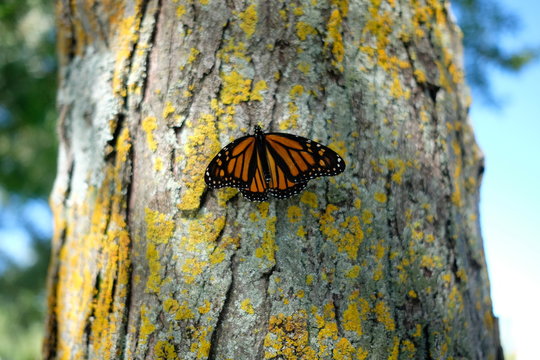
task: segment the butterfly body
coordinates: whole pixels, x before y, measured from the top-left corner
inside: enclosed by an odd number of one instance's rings
[[[209,188],[233,187],[238,188],[247,199],[253,201],[264,201],[268,199],[268,195],[279,198],[288,198],[298,193],[306,187],[309,180],[319,176],[334,176],[344,171],[345,163],[339,155],[327,147],[309,139],[295,135],[283,133],[264,133],[259,126],[255,126],[255,133],[238,139],[224,147],[214,158],[207,167],[205,174],[205,181]]]

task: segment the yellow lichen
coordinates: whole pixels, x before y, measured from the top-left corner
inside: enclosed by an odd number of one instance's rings
[[[414,343],[409,340],[404,340],[401,347],[403,352],[407,352],[409,357],[410,358],[414,358],[414,357],[416,353],[416,348],[414,344]]]
[[[187,62],[188,64],[192,64],[197,58],[200,53],[201,52],[197,49],[192,47],[190,50],[190,54],[188,57]]]
[[[252,304],[250,299],[248,297],[241,302],[240,307],[243,311],[249,314],[254,314],[255,312]]]
[[[411,66],[408,60],[403,60],[390,53],[390,44],[391,34],[395,31],[396,27],[394,21],[395,12],[386,10],[381,10],[384,8],[381,1],[372,1],[368,11],[370,16],[363,30],[362,34],[360,50],[369,57],[372,62],[376,64],[388,74],[390,80],[386,86],[392,96],[396,98],[403,98],[408,99],[412,91],[404,88],[401,82],[400,74],[402,69],[410,68]],[[409,37],[408,32],[402,32],[399,36],[405,40]]]
[[[301,196],[300,200],[301,202],[306,204],[315,209],[316,208],[318,207],[318,201],[317,196],[315,193],[308,191],[304,191]]]
[[[420,69],[415,69],[414,71],[414,75],[417,81],[417,82],[421,83],[425,83],[427,79],[425,73]]]
[[[145,221],[147,225],[146,235],[148,240],[154,243],[158,243],[160,244],[167,243],[172,236],[175,228],[175,223],[171,220],[169,220],[169,216],[160,212],[145,208]]]
[[[386,203],[387,201],[387,195],[385,193],[377,192],[374,195],[374,199],[379,202],[382,203]]]
[[[421,266],[429,269],[442,268],[443,266],[442,260],[439,256],[435,256],[423,255],[421,259],[421,263],[420,264]]]
[[[282,313],[270,316],[268,327],[268,332],[265,337],[263,342],[265,349],[264,359],[268,359],[298,359],[313,360],[317,358],[315,350],[310,345],[309,334],[307,320],[307,315],[304,311],[300,311],[290,316],[286,316]]]
[[[375,255],[378,261],[380,261],[384,256],[386,252],[386,248],[384,245],[384,240],[382,239],[377,242],[377,243],[374,247],[375,251]]]
[[[357,359],[357,351],[355,347],[351,344],[347,338],[341,338],[336,344],[333,350],[333,360],[350,360]]]
[[[147,246],[146,255],[149,267],[149,273],[146,286],[146,291],[150,292],[159,293],[163,279],[161,273],[161,257],[159,253],[158,246],[160,244],[166,244],[173,235],[175,225],[173,221],[169,220],[167,215],[147,208],[145,208],[145,220],[147,228],[146,230]]]
[[[403,175],[406,169],[406,165],[404,161],[400,159],[396,159],[398,160],[389,160],[388,162],[388,166],[390,170],[396,171],[392,174],[391,179],[398,184],[401,184]]]
[[[398,360],[399,353],[399,349],[400,341],[399,337],[395,336],[394,335],[393,342],[392,350],[388,358],[388,360]]]
[[[297,65],[297,69],[303,73],[306,74],[308,74],[311,68],[311,65],[308,63],[304,62],[301,62]]]
[[[266,81],[262,80],[261,80],[257,82],[256,82],[251,93],[250,98],[251,100],[256,101],[263,101],[263,97],[260,92],[267,89],[268,87]]]
[[[148,342],[148,338],[156,329],[156,327],[148,317],[148,313],[149,311],[146,305],[143,304],[141,307],[140,318],[141,316],[141,323],[139,333],[139,340],[138,340],[140,344],[144,344]]]
[[[288,102],[289,118],[279,124],[279,126],[280,130],[284,130],[297,127],[297,122],[299,118],[298,110],[298,106],[292,101],[291,101],[289,102]]]
[[[248,6],[245,11],[240,13],[239,16],[241,20],[240,27],[245,33],[248,38],[249,38],[255,33],[258,20],[258,16],[255,4],[251,4],[253,5]]]
[[[163,169],[163,161],[161,157],[157,157],[154,162],[154,168],[157,173]]]
[[[163,110],[162,115],[163,119],[167,118],[170,115],[174,113],[176,109],[175,108],[170,101],[168,101],[165,106]]]
[[[113,93],[121,97],[125,97],[127,94],[126,80],[127,82],[127,72],[125,68],[134,50],[134,45],[139,39],[139,30],[142,17],[141,2],[137,1],[134,7],[135,13],[133,16],[125,17],[121,20],[117,27],[113,26],[114,32],[116,55],[112,80]]]
[[[415,332],[413,333],[413,337],[421,337],[422,335],[422,325],[418,324],[416,324],[415,328]]]
[[[491,331],[494,328],[495,324],[495,320],[490,310],[485,310],[484,315],[484,323],[487,329]]]
[[[375,306],[374,311],[376,315],[377,321],[378,321],[383,324],[388,331],[394,331],[395,329],[395,324],[394,320],[391,315],[390,310],[390,309],[387,304],[383,301],[379,301]]]
[[[370,310],[369,303],[364,299],[359,297],[359,291],[355,290],[348,298],[349,302],[346,309],[343,313],[343,327],[345,330],[355,332],[359,336],[363,335],[362,325],[362,321],[365,321]]]
[[[203,305],[198,308],[198,312],[201,314],[205,314],[209,312],[211,308],[211,304],[210,301],[206,300],[205,299],[204,305]]]
[[[164,301],[163,306],[164,310],[169,313],[175,316],[175,320],[184,320],[193,319],[194,316],[186,301],[181,304],[175,299],[169,298]]]
[[[146,255],[147,259],[149,268],[149,273],[146,286],[146,291],[148,292],[159,293],[161,286],[162,281],[161,274],[161,269],[160,256],[156,246],[152,243],[148,243],[147,248]]]
[[[449,273],[444,273],[446,274],[442,274],[441,277],[443,281],[446,285],[450,284],[452,280],[452,275]]]
[[[302,217],[302,212],[301,208],[295,205],[290,205],[287,211],[287,215],[289,219],[290,222],[293,223],[300,221]]]
[[[305,41],[306,40],[308,35],[316,35],[317,33],[316,29],[306,22],[300,21],[296,23],[296,33],[299,39],[303,41]]]
[[[217,238],[225,225],[225,216],[216,216],[214,213],[208,213],[189,221],[188,230],[188,236],[181,237],[180,249],[194,255],[191,257],[186,257],[185,260],[187,262],[183,267],[186,273],[190,273],[189,263],[194,265],[193,271],[198,275],[208,263],[195,259],[204,249],[213,249]],[[209,258],[211,263],[219,262],[221,258],[225,256],[221,247],[217,247]],[[222,245],[227,247],[227,244]]]
[[[241,74],[236,71],[232,71],[231,73],[227,74],[222,74],[221,77],[223,81],[223,85],[221,93],[221,97],[223,104],[237,104],[243,101],[249,101],[251,84],[252,80],[244,78]]]
[[[368,211],[367,209],[362,212],[362,219],[363,223],[367,224],[371,224],[373,220],[373,214],[369,209]]]
[[[296,16],[300,16],[304,14],[304,11],[302,6],[296,6],[298,7],[293,7],[293,12]]]
[[[360,223],[360,219],[356,216],[352,216],[350,217],[346,217],[345,221],[340,224],[344,231],[339,231],[339,238],[330,238],[337,243],[339,253],[340,252],[346,252],[350,260],[356,260],[359,247],[362,242],[364,237],[364,233],[361,227]]]
[[[302,85],[298,84],[292,87],[289,93],[290,97],[293,99],[294,99],[300,96],[304,93],[304,88]]]
[[[142,128],[146,133],[147,143],[149,147],[154,152],[157,148],[157,143],[154,138],[153,133],[153,132],[157,127],[157,121],[156,117],[150,116],[143,119],[142,124]]]
[[[167,341],[159,340],[154,347],[154,354],[158,360],[163,360],[178,359],[178,356],[173,345]]]
[[[390,86],[390,93],[394,98],[398,98],[402,97],[406,99],[410,99],[410,91],[409,89],[405,89],[403,88],[399,79],[397,75],[397,73],[393,73],[393,79]]]
[[[227,63],[232,63],[234,59],[243,60],[241,61],[250,62],[252,58],[246,54],[246,43],[237,41],[234,38],[230,38],[226,43],[221,52],[219,52],[219,57],[223,59]]]
[[[176,11],[176,16],[179,18],[183,16],[186,12],[186,9],[184,5],[178,5]]]
[[[195,327],[193,326],[190,328],[192,333],[192,338],[196,341],[192,342],[192,343],[190,348],[191,352],[195,353],[197,359],[207,359],[209,354],[211,345],[210,342],[210,335],[212,332],[212,327],[208,326]]]
[[[466,282],[467,282],[468,278],[466,271],[462,268],[457,271],[456,275],[461,281]]]
[[[458,312],[462,312],[464,307],[463,301],[463,297],[457,286],[453,286],[451,291],[450,292],[448,300],[448,307],[450,314],[450,318],[451,318],[455,317],[454,312],[456,309]]]
[[[330,302],[325,304],[323,308],[323,317],[319,317],[320,328],[317,337],[320,343],[324,342],[326,338],[327,339],[338,340],[338,333],[334,303]],[[326,355],[326,352],[323,348],[318,354],[322,357]]]
[[[413,228],[411,231],[411,235],[412,239],[418,241],[423,239],[424,237],[424,233],[420,230],[417,228]]]
[[[258,208],[261,219],[267,219],[269,211],[269,203],[267,202],[263,202],[258,204],[257,203],[257,208]]]
[[[261,246],[255,250],[255,256],[262,259],[265,258],[272,263],[275,263],[275,252],[277,248],[275,241],[275,231],[276,231],[275,227],[277,219],[274,215],[273,217],[269,218],[266,225],[266,228],[263,234],[263,240]]]
[[[216,264],[220,263],[224,261],[226,255],[222,248],[220,247],[219,247],[215,249],[215,250],[209,257],[210,263],[212,264]]]
[[[454,205],[459,207],[463,206],[464,203],[461,190],[462,184],[461,186],[462,178],[461,179],[462,166],[463,166],[461,158],[461,148],[457,140],[452,141],[452,147],[454,152],[456,156],[456,162],[455,167],[453,173],[453,183],[454,187],[453,192],[451,196],[451,200]]]
[[[331,0],[332,5],[337,6],[343,17],[345,17],[348,15],[349,5],[349,0]],[[316,3],[315,1],[315,3],[314,6]]]
[[[332,11],[330,18],[327,25],[327,37],[325,41],[325,47],[330,48],[333,55],[332,63],[335,67],[341,71],[343,71],[343,67],[342,63],[345,55],[345,51],[341,32],[342,22],[342,13],[337,9]]]
[[[184,146],[186,163],[183,167],[181,182],[186,185],[180,201],[181,202],[177,205],[180,210],[191,210],[196,209],[199,205],[200,197],[206,187],[204,180],[204,176],[205,167],[200,165],[208,162],[210,157],[215,155],[221,147],[218,137],[214,121],[214,116],[210,114],[201,114],[194,124],[187,124],[193,129],[193,133],[187,137],[187,141]]]
[[[346,274],[346,277],[349,278],[357,278],[360,272],[360,266],[358,265],[353,265]]]
[[[185,259],[184,263],[181,268],[183,275],[183,280],[188,284],[193,284],[197,278],[205,269],[208,265],[208,261],[202,261],[194,257]]]

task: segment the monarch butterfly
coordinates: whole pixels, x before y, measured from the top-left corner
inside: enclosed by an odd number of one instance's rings
[[[281,199],[288,198],[298,193],[305,188],[309,180],[321,176],[333,176],[343,172],[345,168],[345,164],[343,160],[337,153],[325,146],[307,138],[285,133],[264,133],[259,125],[254,127],[254,135],[245,136],[237,139],[223,148],[213,159],[208,166],[205,173],[205,183],[212,189],[226,187],[238,188],[243,195],[250,201],[264,201],[268,199],[268,195]]]

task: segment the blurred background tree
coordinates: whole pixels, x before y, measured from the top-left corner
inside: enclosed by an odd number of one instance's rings
[[[49,257],[52,222],[46,203],[56,172],[56,140],[55,123],[57,115],[55,110],[56,74],[54,19],[53,2],[42,0],[3,0],[0,4],[0,332],[0,359],[40,359],[41,338],[43,333],[44,293],[45,277]],[[493,69],[517,71],[537,57],[538,51],[531,48],[513,49],[503,45],[501,38],[518,30],[519,20],[496,2],[488,0],[454,0],[452,5],[464,34],[465,58],[467,77],[476,97],[495,104],[489,81],[489,74]]]
[[[499,2],[491,0],[452,0],[452,8],[455,13],[460,27],[463,33],[463,40],[467,81],[473,92],[475,100],[480,100],[492,105],[497,105],[497,99],[492,90],[489,79],[492,70],[501,70],[511,72],[516,72],[538,57],[539,53],[538,44],[534,47],[518,48],[511,48],[516,45],[503,42],[506,37],[515,34],[520,28],[519,18],[502,6]]]
[[[44,284],[50,249],[51,219],[46,200],[52,186],[56,170],[55,99],[56,83],[56,68],[53,2],[42,0],[1,0],[0,5],[0,335],[0,359],[39,359],[43,329],[44,303]]]

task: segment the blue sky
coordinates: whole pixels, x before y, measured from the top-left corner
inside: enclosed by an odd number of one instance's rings
[[[506,354],[514,354],[517,360],[540,360],[538,347],[540,315],[540,232],[537,228],[540,224],[540,62],[536,61],[518,74],[495,72],[491,73],[492,87],[500,102],[500,108],[487,107],[479,102],[473,104],[470,115],[478,141],[485,155],[486,169],[481,190],[481,222],[491,284],[494,312],[500,319],[501,335]],[[540,2],[527,0],[501,0],[504,6],[519,16],[523,26],[518,33],[504,39],[504,45],[510,48],[518,48],[522,45],[534,45],[540,48]]]

